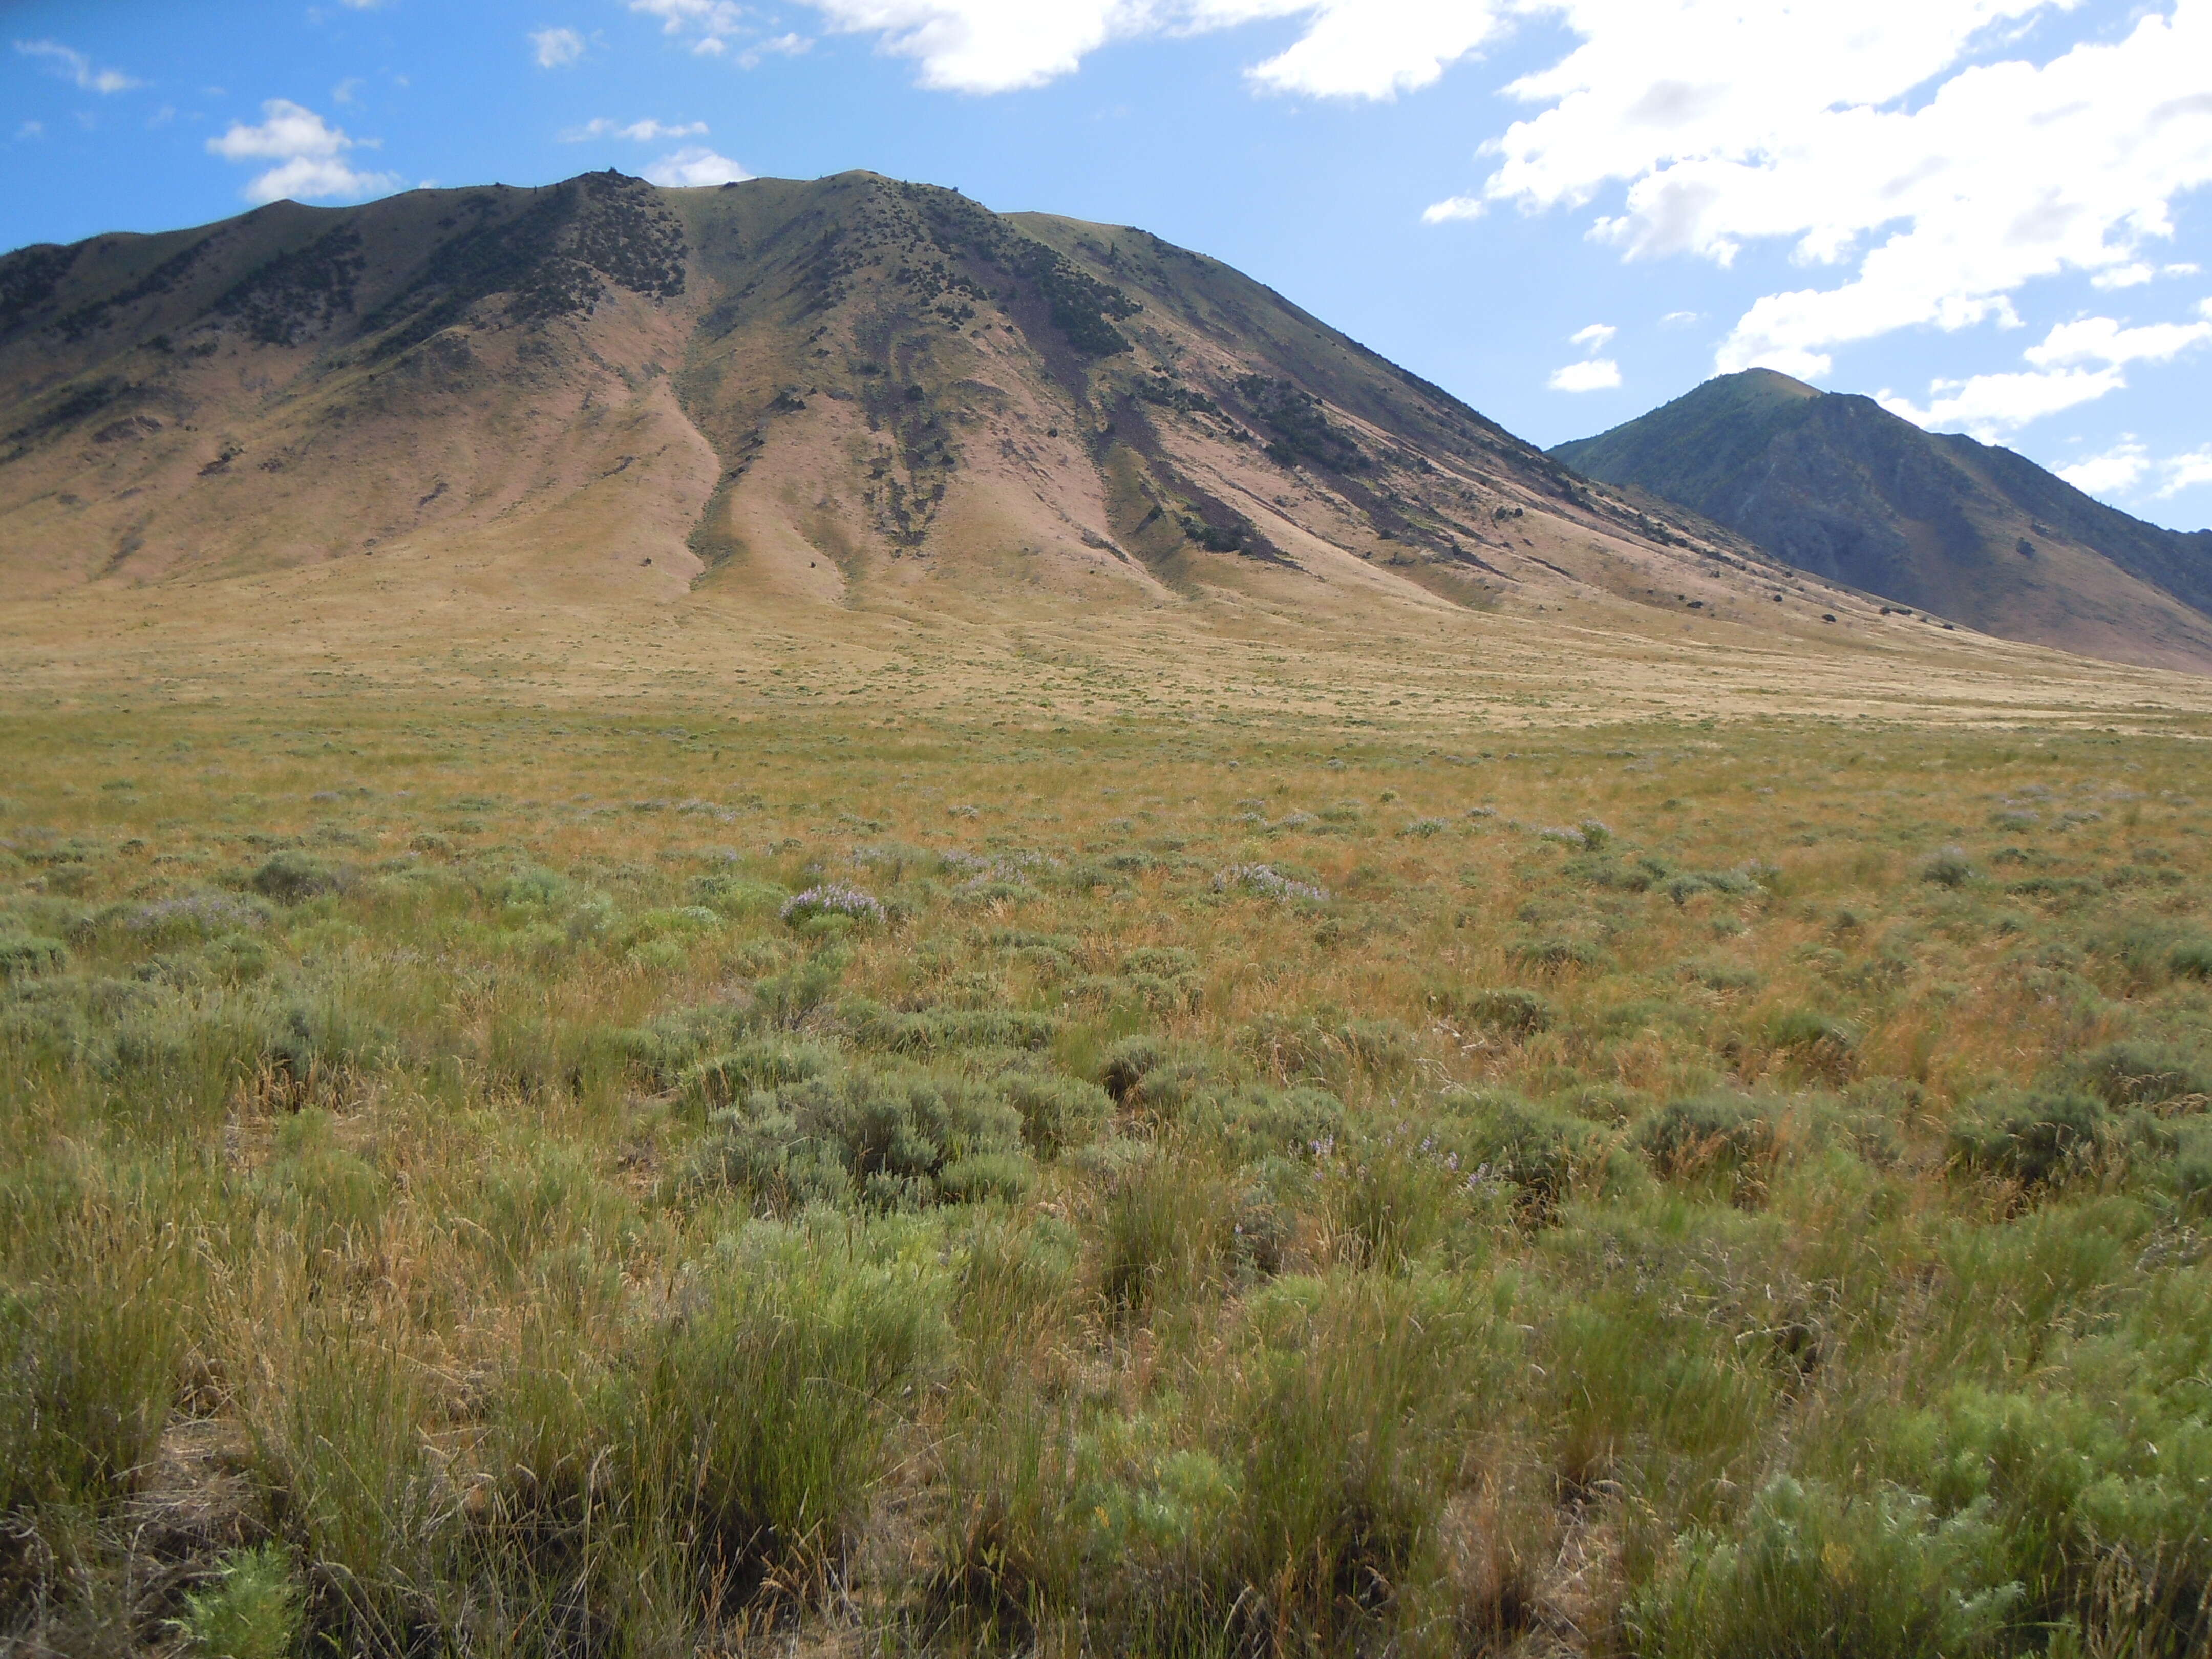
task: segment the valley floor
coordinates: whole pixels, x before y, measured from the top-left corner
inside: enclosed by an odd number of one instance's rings
[[[441,652],[292,630],[258,648],[199,648],[149,608],[94,629],[17,605],[0,641],[14,675],[0,757],[0,1645],[23,1653],[658,1655],[759,1650],[1739,1655],[2202,1654],[2212,1626],[2212,840],[2203,684],[2000,647],[1741,655],[1565,620],[1547,634],[1474,617],[1365,653],[1309,628],[1180,635],[877,617],[717,647],[705,601],[660,640],[502,642],[490,623]]]

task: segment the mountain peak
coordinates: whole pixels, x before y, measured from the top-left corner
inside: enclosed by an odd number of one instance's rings
[[[953,191],[867,173],[676,190],[607,170],[544,186],[422,190],[344,210],[276,205],[199,229],[21,251],[0,259],[0,572],[20,592],[210,580],[325,567],[395,592],[451,595],[457,570],[580,603],[672,603],[695,590],[775,605],[1234,604],[1556,609],[1735,615],[1774,629],[1771,570],[1731,539],[1629,506],[1227,266],[1138,230],[1040,214],[998,215]]]
[[[1930,434],[1863,397],[1824,392],[1773,370],[1754,368],[1711,380],[1652,412],[1594,437],[1557,447],[1551,453],[1592,478],[1640,489],[1738,532],[1787,563],[1919,610],[1929,610],[2000,635],[2131,662],[2212,672],[2212,533],[2187,536],[2148,525],[2095,501],[2014,453],[1956,434]]]

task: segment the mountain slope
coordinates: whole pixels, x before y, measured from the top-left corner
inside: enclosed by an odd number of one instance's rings
[[[1792,566],[2002,635],[2123,661],[2212,672],[2212,531],[2184,535],[2148,525],[2098,502],[2014,453],[1957,434],[1929,434],[1863,397],[1825,393],[1767,369],[1718,377],[1664,407],[1600,435],[1557,447],[1551,454],[1595,479],[1648,491],[1738,532]]]
[[[678,191],[606,173],[544,188],[424,191],[343,210],[278,204],[204,229],[20,250],[0,264],[0,579],[15,596],[187,588],[308,570],[358,587],[385,618],[428,630],[464,606],[669,606],[693,595],[744,606],[986,611],[1043,604],[1285,605],[1315,617],[1375,605],[1442,613],[1580,606],[1598,617],[1726,617],[1818,631],[1836,596],[1798,583],[1781,612],[1771,592],[1795,581],[1733,537],[1626,504],[1221,264],[1134,231],[1040,215],[996,216],[953,192],[861,174]]]

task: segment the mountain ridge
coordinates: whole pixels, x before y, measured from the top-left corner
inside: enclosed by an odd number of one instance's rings
[[[1705,518],[1592,481],[1224,264],[1139,230],[1043,214],[998,215],[951,191],[863,173],[681,190],[605,172],[543,186],[424,190],[342,210],[278,203],[206,228],[21,250],[0,263],[0,569],[13,629],[67,650],[121,629],[155,629],[172,664],[210,639],[337,659],[432,661],[457,643],[536,640],[534,659],[630,664],[701,627],[739,655],[771,639],[876,639],[956,623],[1018,648],[1022,629],[1073,629],[1096,638],[1347,639],[1455,638],[1521,661],[1612,653],[1623,663],[1737,648],[1762,684],[1782,659],[1890,689],[1978,662],[2029,660],[1796,570]]]
[[[2212,672],[2212,532],[2167,532],[2100,503],[2014,453],[1961,434],[1928,434],[1861,395],[1823,392],[1771,370],[1754,368],[1711,380],[1680,398],[1601,434],[1555,447],[1549,453],[1599,481],[1651,494],[1743,536],[1790,566],[2007,637],[2124,660]]]
[[[0,260],[0,520],[11,526],[10,580],[46,592],[98,580],[155,583],[490,538],[526,519],[580,545],[605,532],[660,591],[742,566],[767,586],[830,602],[913,560],[1049,544],[1056,580],[1100,573],[1147,592],[1232,590],[1267,569],[1351,580],[1410,604],[1510,605],[1522,591],[1628,589],[1606,562],[1695,556],[1711,574],[1762,563],[1739,544],[1667,526],[1600,491],[1471,409],[1224,264],[1139,231],[1040,214],[997,215],[951,192],[863,173],[679,191],[605,173],[542,187],[417,191],[346,210],[275,204],[208,228],[20,250]],[[566,574],[617,587],[635,580],[580,554]],[[637,498],[597,512],[592,492]]]

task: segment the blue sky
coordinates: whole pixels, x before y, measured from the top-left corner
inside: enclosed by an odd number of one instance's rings
[[[277,194],[338,202],[422,184],[542,183],[607,165],[669,181],[819,174],[856,167],[957,186],[985,204],[1139,225],[1227,260],[1539,443],[1614,425],[1726,368],[1764,362],[1834,390],[1869,392],[1923,422],[2005,442],[2134,513],[2187,529],[2212,522],[2212,0],[825,0],[759,7],[738,0],[407,0],[173,3],[0,3],[0,246],[205,222]]]

